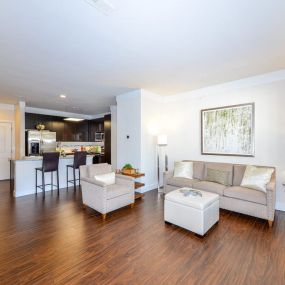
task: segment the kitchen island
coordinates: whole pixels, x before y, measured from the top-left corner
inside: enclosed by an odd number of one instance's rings
[[[42,167],[42,157],[38,156],[39,157],[24,157],[23,159],[15,160],[11,160],[11,180],[13,180],[13,183],[11,183],[11,187],[13,187],[13,193],[14,197],[19,197],[27,195],[36,193],[35,181],[36,177],[36,173],[35,168]],[[64,157],[60,157],[59,162],[59,189],[66,188],[66,165],[73,164],[73,155]],[[51,177],[50,173],[45,173],[45,183],[50,185],[51,181]],[[92,164],[93,159],[93,155],[87,155],[86,165]],[[72,171],[73,170],[69,169],[69,179],[73,176]],[[38,183],[41,184],[41,177],[42,176],[38,175]],[[50,191],[52,186],[46,186],[46,191]],[[78,171],[76,171],[76,178],[78,175]],[[74,185],[69,184],[70,188]],[[39,187],[38,192],[42,191]],[[56,186],[53,189],[57,191]],[[56,177],[54,172],[54,178]],[[79,183],[77,180],[77,184]]]

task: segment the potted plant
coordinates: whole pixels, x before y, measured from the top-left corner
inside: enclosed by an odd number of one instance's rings
[[[123,173],[126,174],[135,174],[135,170],[132,166],[131,164],[125,164],[122,170]]]

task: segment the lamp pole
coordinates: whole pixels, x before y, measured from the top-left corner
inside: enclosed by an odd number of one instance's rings
[[[161,147],[166,147],[167,145],[167,136],[165,135],[158,135],[157,140],[157,156],[158,180],[158,191],[160,191],[160,155]],[[165,155],[165,161],[164,170],[168,171],[168,158],[166,154]]]

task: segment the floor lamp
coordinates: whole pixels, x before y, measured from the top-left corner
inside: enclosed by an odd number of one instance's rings
[[[157,158],[158,176],[158,191],[160,191],[160,154],[161,150],[167,146],[167,136],[165,135],[158,135],[157,140]],[[168,171],[168,158],[165,152],[165,163],[163,172],[164,171]]]

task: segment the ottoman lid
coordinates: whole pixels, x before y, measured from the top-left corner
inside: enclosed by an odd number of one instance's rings
[[[201,210],[205,209],[211,205],[215,201],[219,200],[219,195],[212,193],[194,189],[186,188],[182,188],[175,190],[165,195],[165,200],[171,201],[180,204],[194,208]],[[194,196],[190,195],[186,196],[179,190],[194,190],[199,191],[202,195],[202,197],[198,196]]]

